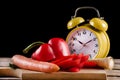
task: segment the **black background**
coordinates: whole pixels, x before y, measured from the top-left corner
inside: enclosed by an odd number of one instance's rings
[[[10,2],[1,2],[1,9],[0,14],[1,12],[0,34],[0,57],[11,57],[15,54],[23,54],[22,51],[25,47],[32,43],[32,42],[39,41],[47,42],[50,38],[55,37],[61,37],[65,39],[67,35],[68,31],[66,26],[68,21],[72,18],[70,17],[73,16],[76,8],[83,6],[91,6],[96,7],[99,11],[101,15],[105,19],[109,26],[107,32],[109,36],[110,40],[110,51],[108,55],[112,56],[115,58],[120,58],[119,53],[119,29],[119,19],[120,17],[119,12],[119,8],[117,4],[119,4],[119,3],[112,0],[72,0],[74,1],[66,0],[60,0],[50,1],[52,0],[45,1],[45,0],[41,2],[39,1],[29,1],[27,2],[23,1]],[[89,12],[86,14],[89,15]]]

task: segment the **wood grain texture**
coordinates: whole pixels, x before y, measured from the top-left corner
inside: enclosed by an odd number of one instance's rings
[[[61,80],[67,79],[72,80],[76,79],[78,80],[80,79],[85,80],[83,79],[88,80],[100,80],[98,79],[102,80],[106,80],[106,74],[105,70],[101,69],[82,69],[78,72],[66,72],[62,71],[49,73],[40,72],[27,70],[19,69],[15,69],[15,70],[9,67],[0,67],[0,76],[7,76],[5,77],[10,76],[21,78],[23,79],[21,80],[44,80],[42,79],[50,80],[50,79],[54,80],[52,79],[56,80],[60,79]]]
[[[48,79],[46,80],[53,79],[51,80],[55,79],[53,80],[59,80],[57,79],[62,80],[67,80],[65,79],[69,80],[67,79],[72,80],[76,79],[79,80],[100,80],[98,79],[102,80],[106,80],[106,72],[104,70],[92,69],[82,69],[78,72],[62,72],[64,71],[49,73],[45,73],[32,71],[24,70],[22,70],[23,74],[23,80],[34,79],[39,80]]]
[[[120,59],[114,59],[114,64],[115,62],[114,68],[111,70],[106,70],[107,76],[107,80],[120,80]]]
[[[87,69],[82,69],[78,72],[77,73],[75,72],[76,73],[72,72],[61,72],[63,71],[59,72],[51,73],[47,73],[32,71],[27,70],[15,69],[15,70],[9,67],[0,67],[0,80],[2,79],[3,80],[11,80],[6,76],[18,77],[23,79],[21,80],[34,80],[32,79],[37,80],[35,79],[40,80],[46,79],[47,80],[53,79],[56,80],[67,80],[65,79],[74,80],[81,80],[79,79],[86,80],[101,80],[99,79],[104,80],[120,80],[120,59],[114,59],[115,64],[113,70],[99,70],[93,69],[95,70]]]

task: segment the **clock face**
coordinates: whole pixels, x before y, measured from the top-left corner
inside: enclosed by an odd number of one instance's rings
[[[81,53],[86,54],[90,54],[90,58],[92,59],[93,58],[97,55],[99,47],[98,40],[95,34],[91,31],[87,29],[81,28],[77,29],[77,30],[72,32],[72,34],[70,34],[70,35],[67,41],[68,41],[68,45],[71,52],[72,53],[80,54]]]

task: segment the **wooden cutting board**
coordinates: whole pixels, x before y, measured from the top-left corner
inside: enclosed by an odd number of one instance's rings
[[[44,80],[42,79],[49,80],[67,80],[65,79],[70,80],[106,80],[106,73],[104,69],[82,69],[78,72],[66,72],[62,71],[50,73],[39,72],[27,70],[19,69],[13,69],[9,67],[0,67],[0,76],[11,76],[15,77],[22,78],[22,80]]]

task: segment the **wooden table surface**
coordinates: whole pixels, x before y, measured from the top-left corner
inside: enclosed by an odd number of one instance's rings
[[[113,70],[106,70],[107,76],[107,80],[120,80],[120,59],[114,59],[115,64]]]
[[[120,59],[114,59],[114,64],[115,62],[114,68],[111,70],[105,70],[107,75],[107,80],[120,80]],[[20,80],[22,79],[9,78],[5,77],[7,78],[0,78],[0,80]]]

